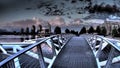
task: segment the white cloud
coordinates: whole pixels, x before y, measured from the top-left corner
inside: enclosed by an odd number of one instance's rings
[[[89,20],[84,20],[84,23],[88,23],[88,24],[92,23],[90,24],[94,23],[99,24],[103,24],[104,22],[104,20],[100,19],[87,19]]]
[[[66,25],[66,24],[64,20],[64,19],[58,16],[58,17],[55,18],[48,21],[52,26],[62,26]]]

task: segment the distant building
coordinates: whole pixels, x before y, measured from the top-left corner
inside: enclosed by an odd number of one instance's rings
[[[111,34],[113,29],[114,28],[118,28],[120,25],[120,17],[110,15],[109,17],[105,19],[104,24],[103,22],[102,26],[105,26],[107,30],[107,34]]]
[[[51,34],[51,26],[48,22],[48,24],[44,26],[43,27],[41,32],[42,36]]]

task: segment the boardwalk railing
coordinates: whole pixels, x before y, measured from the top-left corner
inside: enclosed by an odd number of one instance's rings
[[[97,62],[98,68],[119,68],[120,66],[120,41],[112,39],[109,39],[102,36],[94,35],[90,35],[92,36],[89,36],[86,38],[88,42],[88,43],[93,51],[94,54]]]
[[[67,42],[70,39],[71,35],[69,35],[65,37],[62,35],[54,35],[56,36],[51,36],[44,39],[40,41],[35,42],[30,44],[26,44],[28,45],[27,47],[23,47],[18,45],[11,44],[12,46],[10,47],[14,47],[12,49],[12,51],[9,51],[8,49],[8,51],[5,49],[3,44],[0,45],[0,49],[2,52],[2,54],[10,55],[9,56],[0,62],[0,68],[51,68],[51,67],[57,56],[63,47]],[[8,42],[7,45],[9,45]]]

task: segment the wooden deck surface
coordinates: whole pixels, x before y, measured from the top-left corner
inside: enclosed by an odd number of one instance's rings
[[[65,44],[65,46],[57,57],[52,67],[53,68],[97,68],[97,66],[94,55],[93,55],[92,51],[87,43],[87,41],[82,37],[75,37],[71,38],[71,39],[67,44],[66,46]]]

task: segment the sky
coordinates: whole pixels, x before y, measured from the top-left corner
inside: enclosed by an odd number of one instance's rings
[[[0,9],[2,10],[1,13],[0,18],[0,22],[5,22],[3,23],[8,22],[16,21],[20,20],[31,19],[35,17],[40,18],[47,20],[52,19],[50,18],[54,18],[58,15],[50,15],[52,14],[45,15],[45,13],[49,12],[50,9],[46,9],[46,6],[43,4],[46,3],[46,4],[48,3],[56,5],[57,4],[59,9],[60,9],[64,8],[64,7],[60,5],[62,1],[60,0],[60,2],[56,0],[44,0],[44,3],[43,1],[43,0],[0,0],[3,5],[4,6]],[[63,12],[67,12],[71,9],[67,10],[66,8],[69,8],[70,3],[66,5],[68,6],[67,7],[64,9],[62,10],[66,10]],[[61,14],[62,17],[68,20],[70,19],[66,17],[68,16],[62,15]],[[76,18],[80,16],[82,15],[76,15],[75,13]],[[70,6],[72,8],[78,4],[71,6]],[[40,6],[43,8],[38,8]],[[74,12],[74,9],[73,11],[71,10],[71,12]],[[54,1],[56,2],[53,2]],[[52,6],[53,8],[53,5]]]
[[[89,4],[86,4],[90,2],[88,2],[84,3],[79,0],[72,0],[75,2],[71,3],[73,1],[71,0],[0,0],[0,27],[3,26],[1,27],[11,26],[9,25],[16,26],[17,24],[17,28],[18,26],[22,26],[21,24],[27,23],[25,24],[31,24],[27,22],[31,21],[33,23],[38,24],[38,22],[40,23],[44,21],[48,21],[52,23],[51,24],[59,25],[68,24],[80,24],[78,23],[72,22],[75,21],[77,19],[78,21],[78,19],[86,17],[90,15],[87,11],[82,11],[84,9],[78,7],[81,7],[79,6],[83,7]],[[117,2],[119,0],[115,0],[117,1],[115,2],[112,0],[91,0],[95,3],[98,3],[99,4],[103,2],[107,3],[108,4],[113,4]],[[80,13],[85,13],[83,14],[78,14],[78,11],[81,11]],[[39,21],[37,20],[40,19]],[[14,25],[15,23],[16,25]],[[25,23],[22,23],[23,22]]]

